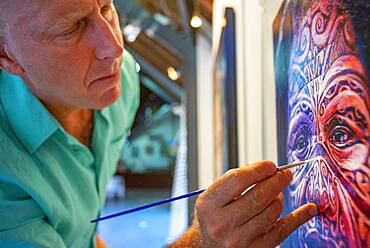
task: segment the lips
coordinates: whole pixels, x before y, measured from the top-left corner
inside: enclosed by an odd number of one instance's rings
[[[119,76],[120,74],[118,70],[117,72],[113,73],[106,76],[98,77],[100,78],[96,79],[89,84],[89,89],[93,91],[100,91],[98,92],[104,91],[108,91],[116,86],[119,80]]]
[[[96,79],[97,80],[101,80],[108,79],[114,76],[116,73],[114,73],[107,76],[104,76],[100,78]]]

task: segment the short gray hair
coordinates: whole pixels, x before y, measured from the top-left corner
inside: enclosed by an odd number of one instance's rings
[[[0,18],[0,37],[4,36],[5,32],[5,24]]]
[[[9,1],[6,1],[0,0],[0,37],[5,35],[6,29],[6,18],[7,18],[5,14],[5,10],[8,5],[9,5]]]

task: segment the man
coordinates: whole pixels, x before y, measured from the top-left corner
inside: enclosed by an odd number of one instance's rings
[[[96,226],[88,222],[98,216],[105,197],[105,188],[108,178],[113,174],[120,149],[122,139],[126,136],[133,120],[138,103],[138,79],[132,57],[123,50],[123,41],[116,10],[111,0],[1,0],[0,5],[0,69],[0,132],[0,247],[93,247],[102,243],[95,241]],[[317,214],[317,207],[313,204],[307,204],[281,220],[277,220],[282,210],[282,191],[292,178],[291,171],[277,172],[274,163],[265,161],[228,172],[199,197],[196,205],[197,217],[188,232],[171,246],[176,247],[218,247],[273,246],[278,244],[299,226]],[[255,183],[259,183],[249,192],[241,197],[244,190]]]

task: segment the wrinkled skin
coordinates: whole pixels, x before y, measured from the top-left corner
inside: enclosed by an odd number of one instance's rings
[[[110,105],[117,100],[121,93],[120,78],[120,67],[122,62],[123,44],[123,39],[116,10],[111,0],[85,0],[81,1],[73,0],[64,1],[54,0],[49,1],[13,0],[4,0],[2,15],[7,15],[8,23],[5,34],[0,45],[0,68],[23,78],[25,82],[37,97],[53,112],[63,111],[68,114],[72,111],[83,108],[100,109]]]
[[[69,133],[85,145],[90,146],[93,121],[93,110],[104,108],[114,103],[121,95],[121,68],[123,53],[123,39],[116,10],[111,0],[49,0],[1,0],[0,5],[0,22],[6,20],[6,24],[0,28],[5,30],[0,35],[0,69],[21,77],[34,94],[54,116],[65,129]]]

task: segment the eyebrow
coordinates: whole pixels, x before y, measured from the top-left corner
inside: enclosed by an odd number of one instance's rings
[[[76,6],[74,3],[73,6],[63,8],[63,11],[58,12],[57,10],[55,13],[50,14],[49,19],[54,19],[51,24],[47,25],[46,31],[47,30],[56,25],[63,23],[72,23],[82,18],[90,15],[94,10],[94,8],[90,9],[92,10],[87,10],[87,8],[81,7],[79,7],[76,11]],[[99,7],[107,5],[113,4],[113,0],[99,0]],[[55,18],[54,16],[59,16]]]
[[[99,0],[99,3],[103,2],[101,3],[105,4],[109,4],[107,3],[112,4],[113,2],[113,0]]]
[[[53,11],[45,18],[48,19],[45,30],[48,30],[60,24],[68,23],[72,23],[79,20],[84,17],[88,16],[89,15],[93,12],[93,8],[87,8],[84,6],[76,6],[76,4],[70,4],[66,6],[65,7],[66,4],[61,3],[61,4],[57,6],[64,6],[59,8],[55,8],[55,11]]]

